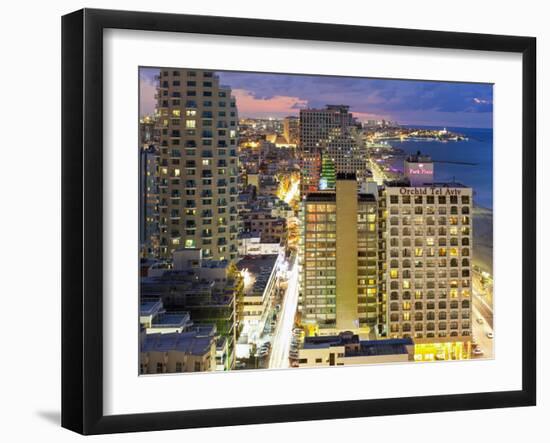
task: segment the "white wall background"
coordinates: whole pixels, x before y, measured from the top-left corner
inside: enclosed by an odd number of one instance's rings
[[[446,4],[440,1],[420,1],[394,0],[390,2],[350,1],[346,3],[281,0],[270,2],[235,0],[212,0],[205,2],[122,0],[54,1],[49,2],[9,1],[2,4],[0,95],[1,160],[0,185],[2,201],[0,216],[1,295],[2,299],[0,393],[2,441],[73,441],[83,438],[59,427],[60,403],[60,56],[60,16],[81,7],[126,9],[339,23],[537,36],[538,40],[538,95],[539,195],[550,192],[548,178],[542,179],[543,170],[550,168],[549,156],[542,153],[545,124],[550,118],[550,94],[543,86],[543,77],[550,75],[550,34],[545,3],[536,0],[489,2],[466,0]],[[405,437],[411,442],[520,441],[530,437],[542,442],[547,434],[546,421],[550,411],[550,388],[545,376],[550,368],[546,344],[550,339],[550,327],[542,322],[542,313],[549,304],[541,295],[550,290],[550,285],[539,277],[539,407],[527,408],[343,420],[137,434],[97,437],[95,441],[152,441],[161,438],[210,441],[215,440],[276,442],[308,438],[317,441],[339,441],[345,437],[355,441],[395,440]],[[548,243],[549,236],[539,228],[539,276],[550,264],[550,260],[540,252]],[[548,205],[539,197],[539,226],[549,222]]]

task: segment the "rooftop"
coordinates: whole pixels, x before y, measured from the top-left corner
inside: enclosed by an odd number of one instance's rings
[[[334,190],[330,191],[325,191],[309,193],[306,196],[306,202],[313,202],[311,203],[320,202],[336,202],[336,194]],[[372,194],[366,193],[358,193],[357,197],[360,202],[376,202],[376,196]]]
[[[252,285],[247,288],[245,282],[245,294],[252,294],[263,293],[266,287],[278,259],[278,254],[267,254],[265,255],[249,255],[245,256],[237,263],[237,267],[240,271],[247,269],[253,280]]]
[[[162,308],[162,303],[160,299],[143,299],[140,303],[140,315],[143,316],[156,315]]]
[[[141,352],[165,352],[174,351],[183,352],[192,355],[201,356],[209,352],[212,342],[212,337],[206,336],[201,336],[195,333],[179,333],[157,334],[148,334],[143,337],[140,346]]]
[[[156,316],[155,317],[152,322],[152,327],[181,327],[185,326],[189,327],[193,324],[190,318],[190,314],[185,311],[183,312],[179,312],[161,313]]]
[[[413,186],[416,188],[469,188],[469,187],[461,183],[453,181],[448,182],[435,182],[427,184],[420,186]],[[391,188],[396,187],[411,187],[410,181],[406,179],[396,180],[385,181],[384,183],[387,187]]]
[[[303,346],[304,349],[320,349],[338,346],[347,346],[351,347],[345,350],[345,357],[360,356],[371,356],[384,355],[407,354],[407,347],[413,344],[412,339],[393,339],[371,340],[361,341],[358,335],[349,332],[345,332],[338,335],[326,336],[306,337]],[[353,350],[353,348],[357,349],[358,344],[358,350]]]

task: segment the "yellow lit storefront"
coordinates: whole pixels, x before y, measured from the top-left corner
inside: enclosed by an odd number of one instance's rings
[[[472,348],[470,341],[456,341],[452,342],[447,342],[415,343],[414,348],[414,361],[428,361],[451,360],[461,360],[470,359]]]

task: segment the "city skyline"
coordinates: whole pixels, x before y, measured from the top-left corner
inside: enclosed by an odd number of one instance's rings
[[[328,104],[339,104],[344,103],[350,106],[350,110],[359,121],[382,119],[396,121],[403,125],[491,128],[493,117],[493,93],[491,84],[360,78],[287,74],[273,74],[215,71],[220,77],[220,83],[231,87],[238,103],[240,118],[282,118],[289,115],[298,115],[300,109],[311,108],[321,108]],[[159,73],[157,68],[140,68],[140,117],[153,113],[156,101],[154,97],[155,91],[154,76]]]
[[[413,107],[421,120],[434,111],[459,117],[470,112],[480,122],[492,113],[492,93],[490,85],[430,84],[404,81],[221,72],[190,68],[161,68],[142,72],[141,103],[155,98],[154,114],[140,120],[140,306],[139,319],[140,351],[139,374],[317,367],[493,358],[492,181],[492,129],[453,128],[447,121],[431,128],[399,125],[405,123],[395,112],[410,112]],[[357,112],[358,101],[365,99],[376,109],[393,109],[394,114],[379,115]],[[360,94],[370,84],[369,98]]]

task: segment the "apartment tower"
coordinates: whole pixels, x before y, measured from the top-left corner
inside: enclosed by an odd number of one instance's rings
[[[302,173],[301,182],[302,195],[319,190],[321,167],[324,157],[328,157],[334,162],[336,173],[352,173],[361,176],[366,172],[366,151],[359,139],[356,120],[349,111],[349,106],[343,105],[327,105],[325,109],[306,109],[300,110],[299,128],[300,128],[299,152]]]
[[[160,147],[159,184],[159,207],[160,253],[161,257],[171,257],[173,251],[182,248],[200,248],[204,258],[234,260],[237,255],[237,233],[238,229],[237,204],[238,182],[237,131],[238,114],[234,98],[229,87],[219,85],[219,77],[211,71],[184,69],[162,68],[159,74],[158,103]]]
[[[380,309],[377,294],[377,269],[378,235],[376,222],[377,214],[376,195],[357,193],[357,177],[353,174],[337,173],[335,190],[308,193],[304,199],[303,218],[304,241],[301,247],[300,264],[302,268],[300,286],[300,305],[303,324],[324,335],[337,333],[339,331],[352,330],[365,333],[374,332]]]

